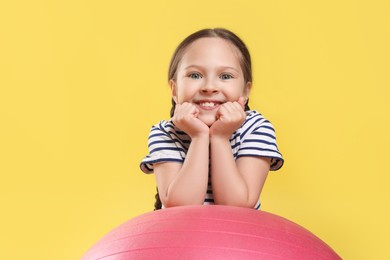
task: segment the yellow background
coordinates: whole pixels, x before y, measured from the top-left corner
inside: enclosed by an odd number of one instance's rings
[[[185,36],[204,27],[226,27],[237,33],[247,43],[252,55],[255,80],[250,105],[272,121],[277,131],[279,146],[286,160],[285,166],[279,171],[270,175],[262,195],[263,210],[283,216],[307,228],[327,243],[345,259],[389,259],[389,231],[390,167],[388,161],[389,134],[390,4],[384,0],[313,1],[309,0],[283,1],[138,1],[35,0],[0,0],[0,211],[0,259],[77,259],[104,234],[129,219],[151,210],[154,202],[154,177],[141,174],[138,164],[147,152],[147,137],[151,125],[169,117],[170,95],[166,79],[168,63],[174,49]]]

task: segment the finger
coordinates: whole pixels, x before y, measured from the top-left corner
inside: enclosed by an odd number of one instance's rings
[[[237,120],[241,120],[246,117],[246,114],[242,106],[239,102],[233,102],[232,105],[231,110],[232,108],[231,115]]]
[[[195,106],[193,106],[193,114],[197,119],[199,114],[199,109]]]
[[[240,106],[236,101],[235,104],[231,102],[227,102],[221,107],[220,112],[221,118],[222,120],[227,122],[230,121],[234,121],[237,117],[239,113],[239,110],[243,111],[242,110]],[[238,110],[237,108],[238,106]]]
[[[238,102],[235,102],[236,108],[241,118],[245,119],[246,118],[246,114],[245,109],[242,105],[243,104],[239,104]]]
[[[216,112],[215,118],[218,120],[220,117],[222,113],[221,111],[222,107],[221,105]]]
[[[185,112],[187,112],[191,110],[192,106],[193,105],[187,102],[185,102],[181,104],[181,109]]]
[[[228,103],[225,103],[221,105],[218,109],[216,114],[216,118],[219,119],[223,116],[227,114],[228,110],[227,112],[226,105]]]
[[[186,102],[185,103],[179,104],[176,107],[174,117],[175,115],[176,119],[182,119],[188,116],[189,115],[194,115],[194,107],[193,105]]]
[[[246,98],[242,97],[240,97],[237,102],[240,104],[243,109],[245,109]]]

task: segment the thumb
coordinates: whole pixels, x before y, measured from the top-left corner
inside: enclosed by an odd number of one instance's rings
[[[194,106],[194,111],[193,109],[192,113],[194,116],[194,117],[198,118],[199,114],[199,109]]]
[[[245,98],[241,96],[238,100],[238,102],[241,106],[244,110],[245,108],[246,98]]]

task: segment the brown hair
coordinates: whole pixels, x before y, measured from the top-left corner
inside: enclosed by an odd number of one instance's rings
[[[179,44],[174,52],[169,65],[168,76],[168,82],[171,80],[176,80],[177,74],[177,70],[181,60],[186,51],[187,47],[195,41],[202,38],[220,38],[225,40],[229,42],[233,45],[239,50],[240,56],[240,62],[241,68],[243,72],[244,78],[245,83],[252,82],[252,67],[250,54],[245,44],[237,35],[230,31],[226,29],[222,28],[216,28],[212,29],[203,29],[196,32],[192,34],[187,37]],[[157,194],[155,195],[156,201],[154,206],[156,210],[161,209],[162,205],[157,189]],[[170,113],[170,115],[172,118],[174,113],[176,104],[172,98],[172,107]],[[245,111],[250,110],[248,104],[249,98],[245,105]]]

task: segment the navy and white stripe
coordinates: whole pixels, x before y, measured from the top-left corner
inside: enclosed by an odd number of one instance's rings
[[[233,155],[235,159],[245,156],[249,156],[266,157],[271,158],[271,163],[270,170],[274,171],[280,169],[283,164],[283,158],[278,148],[274,129],[271,123],[260,114],[254,110],[246,111],[247,115],[246,120],[239,129],[232,134],[230,141]],[[140,165],[141,170],[146,173],[153,173],[153,164],[161,162],[176,162],[183,163],[190,144],[190,138],[185,132],[181,131],[170,121],[163,121],[158,124],[154,125],[151,129],[148,141],[149,154],[143,159]],[[210,181],[204,204],[214,204],[211,187]],[[257,208],[261,205],[258,202]]]

